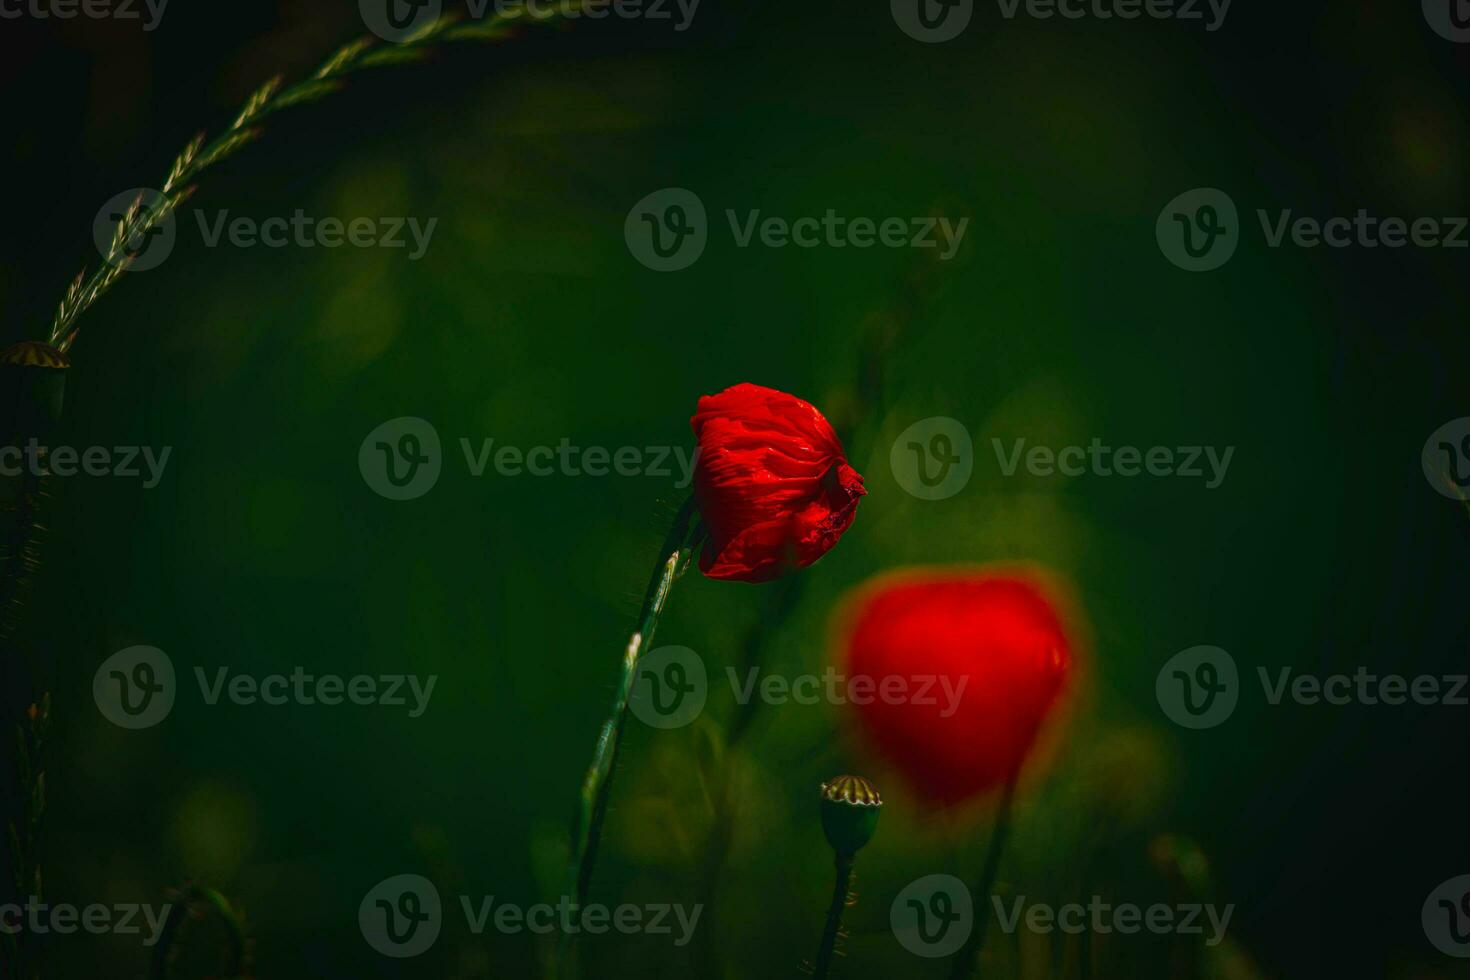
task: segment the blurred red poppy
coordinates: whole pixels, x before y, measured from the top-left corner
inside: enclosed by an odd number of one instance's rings
[[[853,521],[859,499],[865,492],[862,477],[847,463],[842,446],[830,424],[814,406],[790,394],[746,383],[700,399],[691,423],[699,448],[693,490],[708,535],[700,559],[700,568],[708,577],[762,583],[811,564],[832,548]]]
[[[958,803],[1002,784],[1018,770],[1074,673],[1075,653],[1057,603],[1039,576],[1017,570],[925,569],[890,574],[864,588],[849,603],[843,647],[850,696],[861,725],[879,749],[922,795],[943,804]],[[868,697],[857,698],[859,678],[867,678]]]

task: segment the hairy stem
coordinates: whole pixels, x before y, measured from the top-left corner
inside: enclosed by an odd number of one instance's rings
[[[842,916],[847,904],[855,856],[838,854],[835,858],[835,880],[833,893],[812,975],[815,980],[824,980],[828,977],[841,925]]]
[[[1010,832],[1014,794],[1019,775],[1019,768],[1007,779],[998,807],[996,820],[985,862],[973,893],[974,902],[988,910],[991,893],[998,875],[1001,858]],[[975,929],[954,960],[951,975],[952,980],[964,980],[974,974],[978,958],[983,950],[989,918],[985,911],[976,914]]]
[[[14,499],[0,499],[0,649],[9,640],[19,623],[21,607],[32,575],[39,563],[39,539],[43,530],[40,521],[42,506],[46,496],[45,478],[27,471],[13,483]],[[5,487],[0,492],[9,492],[12,487]]]
[[[645,594],[636,629],[625,648],[617,691],[610,715],[601,727],[590,766],[583,782],[576,828],[574,832],[572,870],[575,906],[580,909],[588,893],[604,822],[614,773],[639,662],[651,643],[674,582],[685,566],[701,535],[698,531],[690,533],[697,507],[692,497],[683,504],[665,541]]]
[[[46,787],[44,755],[50,722],[51,696],[48,692],[26,710],[26,719],[17,729],[17,779],[20,790],[20,818],[7,826],[16,899],[20,902],[40,902],[44,895],[39,840],[46,803]],[[9,961],[9,966],[0,975],[28,980],[39,976],[39,953],[33,933],[22,930],[5,929],[0,946],[0,962]]]

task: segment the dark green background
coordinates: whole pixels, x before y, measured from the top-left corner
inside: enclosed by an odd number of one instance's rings
[[[207,177],[192,205],[247,215],[438,216],[430,252],[203,247],[190,215],[166,264],[128,277],[83,320],[59,443],[174,447],[161,487],[104,479],[56,481],[46,564],[2,682],[8,722],[43,688],[56,699],[44,870],[53,901],[155,901],[190,876],[218,886],[248,910],[261,977],[531,976],[546,951],[526,936],[469,936],[455,913],[431,954],[401,964],[374,955],[357,932],[357,902],[384,876],[428,873],[452,907],[461,892],[526,904],[559,894],[568,820],[637,601],[679,491],[656,478],[471,478],[456,442],[686,447],[696,397],[747,380],[794,392],[838,416],[856,405],[859,349],[876,316],[903,320],[902,338],[883,359],[884,396],[847,446],[870,491],[849,534],[806,578],[796,611],[771,625],[770,670],[821,669],[830,609],[846,588],[899,563],[1042,561],[1071,583],[1091,624],[1094,673],[1054,770],[1024,801],[1005,887],[1054,903],[1094,890],[1144,902],[1168,897],[1146,849],[1160,831],[1193,837],[1211,858],[1220,900],[1237,904],[1230,937],[1269,976],[1466,976],[1424,940],[1418,909],[1435,884],[1470,869],[1461,811],[1465,708],[1267,706],[1256,693],[1218,730],[1185,733],[1158,712],[1153,677],[1167,657],[1195,643],[1224,646],[1252,678],[1257,665],[1312,671],[1465,671],[1468,513],[1426,486],[1417,455],[1430,431],[1465,413],[1465,252],[1267,249],[1253,213],[1464,215],[1466,51],[1430,33],[1415,4],[1237,3],[1220,33],[1177,22],[1008,22],[983,3],[963,40],[922,46],[897,31],[884,5],[705,4],[690,32],[616,21],[446,52],[430,65],[389,70],[271,123],[265,138]],[[155,184],[197,127],[221,128],[249,89],[276,70],[297,77],[360,28],[354,3],[174,3],[152,36],[126,24],[4,22],[9,233],[0,278],[0,340],[38,337],[89,244],[94,209],[119,189]],[[815,813],[816,783],[840,771],[884,772],[846,737],[844,712],[796,706],[763,710],[732,760],[740,789],[736,842],[697,954],[649,936],[602,938],[586,946],[592,976],[789,976],[814,951],[831,874]],[[700,769],[733,705],[721,687],[701,723],[670,733],[631,728],[593,899],[698,903],[710,811]],[[164,648],[179,669],[439,674],[430,712],[412,721],[399,709],[205,706],[190,681],[167,722],[143,733],[114,729],[91,703],[92,672],[112,652],[139,642]],[[908,880],[939,870],[974,877],[988,817],[934,819],[890,777],[883,826],[863,858],[844,976],[943,975],[900,949],[887,929],[887,905]],[[913,304],[905,287],[925,259],[908,251],[734,248],[724,208],[778,215],[969,216],[966,245]],[[1236,446],[1220,490],[1187,479],[1001,478],[988,440],[1085,443],[1096,435],[1113,444]],[[1228,190],[1251,232],[1223,270],[1194,276],[1171,267],[1154,244],[1154,218],[1172,197],[1198,185]],[[621,237],[629,206],[671,184],[696,190],[714,218],[710,248],[692,269],[660,276],[633,261]],[[775,593],[690,575],[678,587],[658,640],[693,647],[718,672]],[[445,475],[426,498],[393,504],[367,489],[355,462],[364,435],[400,414],[430,419],[446,442]],[[976,477],[957,498],[928,504],[902,492],[887,463],[897,433],[933,414],[964,421],[978,445]],[[50,943],[47,976],[137,975],[147,958],[135,944],[73,935]],[[1110,944],[1103,976],[1169,975],[1159,943]],[[1073,975],[1032,937],[1026,976]]]

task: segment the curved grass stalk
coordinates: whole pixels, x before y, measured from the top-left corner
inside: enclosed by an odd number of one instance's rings
[[[285,108],[319,100],[343,87],[346,77],[367,69],[423,60],[441,43],[460,41],[498,41],[508,38],[521,20],[535,24],[550,23],[551,17],[535,17],[518,8],[516,13],[498,14],[480,21],[467,21],[463,14],[443,14],[398,45],[388,46],[374,36],[363,36],[342,46],[309,77],[284,88],[281,76],[273,77],[250,95],[229,128],[209,142],[201,132],[175,158],[156,201],[147,202],[140,194],[118,220],[104,263],[89,276],[85,267],[69,287],[54,316],[48,342],[65,353],[76,340],[78,318],[115,284],[134,260],[134,246],[160,222],[177,210],[194,193],[196,180],[211,167],[229,157],[260,136],[265,119]]]

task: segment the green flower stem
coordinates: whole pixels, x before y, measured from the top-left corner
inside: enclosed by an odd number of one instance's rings
[[[582,907],[588,893],[604,822],[615,768],[640,659],[650,646],[673,584],[686,566],[693,550],[702,541],[702,531],[692,529],[696,512],[695,502],[692,496],[683,504],[665,541],[645,595],[636,630],[627,645],[622,662],[622,671],[611,713],[600,730],[591,764],[582,785],[577,824],[574,834],[571,871],[574,877],[573,892],[576,908]]]
[[[840,931],[842,916],[847,904],[855,859],[854,855],[837,854],[835,858],[835,881],[833,893],[812,975],[815,980],[824,980],[828,977],[835,950],[836,941]]]
[[[987,910],[990,902],[989,897],[998,875],[1000,862],[1010,832],[1014,797],[1019,774],[1019,768],[1007,779],[998,807],[996,820],[984,866],[972,895],[976,905]],[[964,980],[974,974],[979,956],[983,949],[989,918],[986,911],[976,914],[975,928],[965,945],[955,957],[951,974],[952,980]]]

